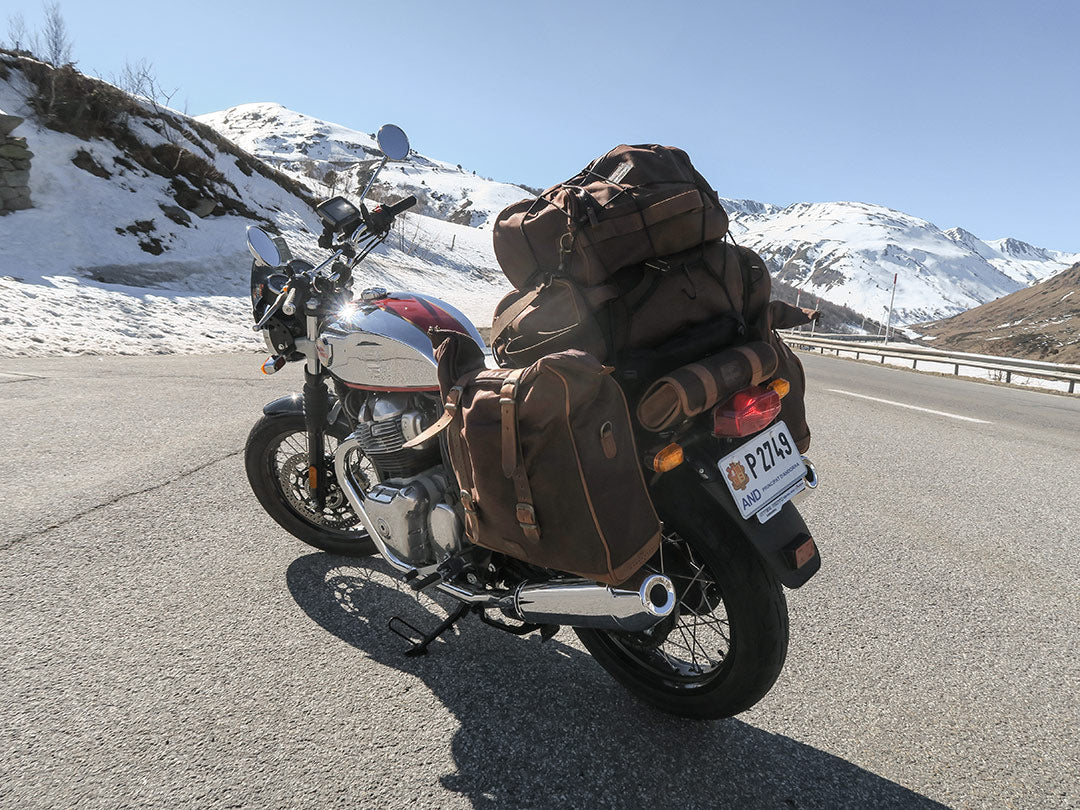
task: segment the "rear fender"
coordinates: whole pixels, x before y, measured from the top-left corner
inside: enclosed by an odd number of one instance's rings
[[[717,519],[715,509],[704,508],[717,505],[727,518],[727,522],[746,539],[785,587],[796,589],[812,577],[820,568],[820,555],[816,548],[812,558],[796,569],[791,553],[785,550],[801,536],[810,537],[810,532],[794,504],[787,502],[778,513],[763,524],[754,517],[748,520],[742,518],[709,453],[687,449],[685,462],[674,470],[660,476],[653,485],[654,498],[664,507],[663,512],[688,515],[700,520]]]

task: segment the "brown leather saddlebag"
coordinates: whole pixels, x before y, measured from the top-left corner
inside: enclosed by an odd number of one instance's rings
[[[542,567],[578,575],[613,585],[626,581],[652,556],[659,546],[661,527],[645,483],[624,396],[604,365],[583,351],[569,351],[548,355],[524,369],[487,370],[479,347],[468,338],[451,334],[437,349],[440,382],[445,402],[450,455],[466,512],[466,533],[471,542]]]
[[[523,200],[501,211],[493,227],[494,252],[504,273],[517,289],[527,289],[547,274],[568,277],[585,286],[601,284],[616,271],[648,259],[675,253],[724,236],[729,220],[715,192],[695,169],[683,149],[657,145],[621,145],[595,160],[572,179],[548,189],[536,198]]]
[[[777,351],[767,343],[756,341],[748,344],[734,347],[700,361],[677,369],[653,383],[645,392],[638,404],[637,415],[640,424],[648,430],[658,432],[674,426],[705,411],[746,387],[759,384],[771,378],[777,370]]]

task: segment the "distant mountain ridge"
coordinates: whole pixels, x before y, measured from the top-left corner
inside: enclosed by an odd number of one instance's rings
[[[881,206],[857,202],[799,203],[780,209],[756,211],[743,200],[731,215],[733,236],[759,252],[769,261],[775,277],[806,292],[880,320],[886,316],[895,274],[898,278],[893,321],[904,324],[946,317],[1010,293],[1065,269],[1080,256],[1036,247],[1012,238],[986,242],[960,227],[944,231],[926,220]]]
[[[360,132],[299,113],[274,103],[251,103],[200,116],[196,119],[209,125],[244,148],[285,173],[313,187],[316,192],[359,193],[382,156],[372,134]],[[414,151],[406,162],[391,162],[382,172],[373,191],[373,199],[396,198],[412,194],[419,200],[413,212],[473,227],[490,228],[495,215],[509,204],[532,195],[531,191],[516,185],[486,179],[457,165],[429,158]]]
[[[913,330],[934,340],[934,345],[972,352],[1040,359],[1066,363],[1080,363],[1080,262],[1046,280],[947,319],[915,326]]]

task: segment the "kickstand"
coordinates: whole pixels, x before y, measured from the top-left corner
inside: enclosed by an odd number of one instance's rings
[[[426,655],[428,646],[449,629],[469,612],[471,606],[466,603],[460,603],[450,615],[432,630],[426,633],[397,616],[391,618],[388,623],[389,629],[401,638],[412,643],[411,647],[405,651],[405,655],[411,657]],[[412,633],[398,628],[402,626]],[[419,641],[414,640],[414,636],[419,636]]]

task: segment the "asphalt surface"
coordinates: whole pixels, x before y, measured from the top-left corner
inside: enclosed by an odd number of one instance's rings
[[[255,356],[0,360],[0,434],[10,455],[0,474],[0,807],[764,807],[1080,807],[1080,608],[1075,589],[1080,567],[1080,400],[806,355],[813,457],[823,484],[801,507],[823,551],[823,569],[804,589],[789,593],[792,639],[786,668],[769,696],[737,719],[703,723],[666,717],[634,701],[597,666],[566,629],[545,645],[469,622],[425,659],[408,659],[385,623],[394,614],[422,621],[428,605],[396,589],[382,564],[318,553],[286,535],[261,512],[243,477],[242,444],[263,403],[300,383],[297,368],[263,380]],[[908,404],[979,421],[901,408]]]

